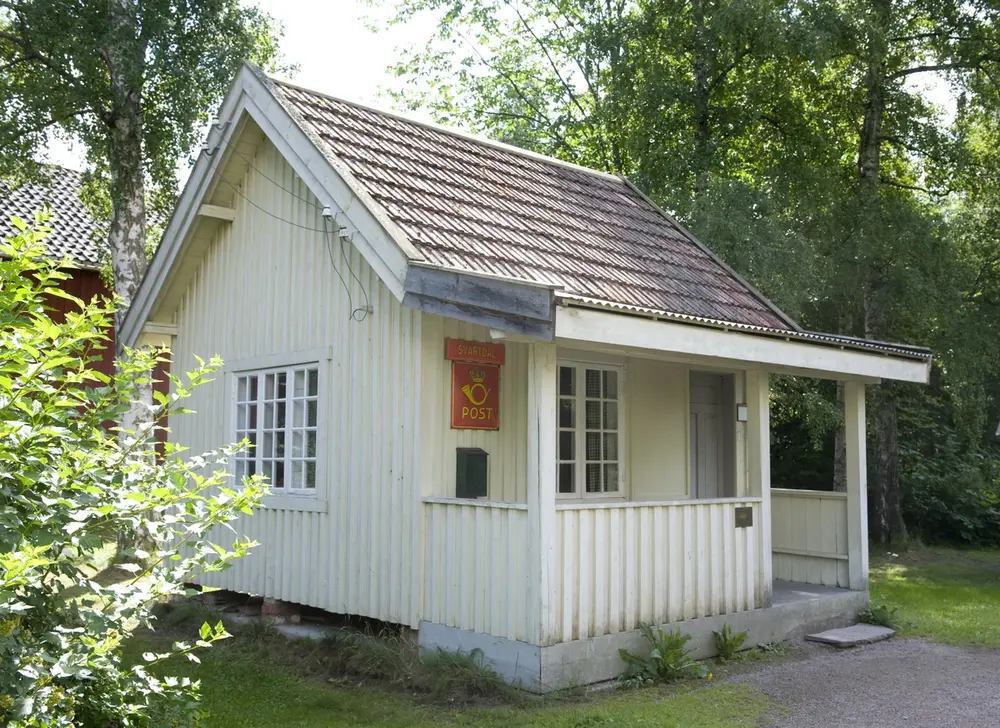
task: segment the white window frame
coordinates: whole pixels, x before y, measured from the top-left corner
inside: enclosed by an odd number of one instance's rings
[[[559,358],[557,362],[556,409],[556,496],[558,500],[575,501],[600,500],[627,500],[626,455],[626,371],[623,364],[593,361],[582,359]],[[618,380],[617,404],[618,412],[618,426],[616,430],[618,437],[618,491],[597,493],[586,491],[586,390],[585,373],[586,369],[616,372]],[[576,491],[572,493],[559,493],[559,464],[569,462],[561,459],[559,449],[559,432],[564,429],[560,425],[559,400],[566,396],[559,394],[558,379],[561,367],[574,367],[577,372],[575,401],[575,460]]]
[[[312,350],[238,361],[227,367],[226,380],[228,405],[226,411],[228,443],[237,442],[237,389],[240,378],[250,375],[258,375],[259,393],[264,386],[263,375],[285,371],[292,377],[293,370],[315,368],[317,372],[317,421],[316,428],[315,487],[310,489],[285,487],[278,489],[272,488],[264,499],[264,506],[271,508],[325,512],[327,508],[326,493],[327,461],[328,457],[327,404],[330,400],[327,373],[330,356],[328,350]],[[290,467],[292,447],[292,410],[286,412],[285,438],[285,460],[286,468]],[[258,411],[256,433],[259,442],[263,425],[263,411]],[[236,457],[230,462],[230,474],[236,479]],[[294,384],[290,378],[286,384],[290,389]],[[261,455],[256,460],[259,473]],[[258,393],[258,403],[262,397]]]

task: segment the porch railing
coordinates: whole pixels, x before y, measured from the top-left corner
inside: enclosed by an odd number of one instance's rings
[[[555,569],[556,642],[583,639],[637,628],[640,623],[662,623],[748,610],[760,605],[756,581],[759,574],[756,529],[760,516],[760,498],[746,498],[700,501],[648,502],[566,505],[557,505],[557,556]],[[734,516],[736,507],[751,507],[753,526],[737,529]]]
[[[771,488],[772,553],[772,572],[775,579],[847,588],[849,584],[848,553],[847,494],[838,492],[781,489]]]
[[[536,610],[528,602],[530,586],[526,577],[527,505],[458,499],[430,498],[424,500],[425,554],[425,579],[423,595],[423,619],[435,623],[521,641],[529,641],[528,625]]]

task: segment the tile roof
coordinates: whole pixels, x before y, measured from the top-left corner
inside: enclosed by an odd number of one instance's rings
[[[47,168],[48,181],[25,184],[15,188],[0,180],[0,235],[5,235],[14,229],[9,220],[12,215],[30,221],[34,217],[34,212],[47,203],[55,215],[51,223],[53,229],[46,241],[50,256],[55,259],[70,258],[80,267],[96,269],[100,267],[101,250],[96,225],[89,211],[79,198],[82,176],[80,172],[56,166]]]
[[[798,327],[624,179],[403,118],[271,80],[275,95],[306,130],[343,164],[405,234],[428,263],[462,271],[503,276],[557,287],[566,295],[666,313],[787,331]]]

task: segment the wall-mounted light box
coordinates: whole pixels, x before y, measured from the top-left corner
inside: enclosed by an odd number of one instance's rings
[[[736,407],[737,421],[740,422],[748,422],[748,411],[747,404],[743,403],[738,403]]]

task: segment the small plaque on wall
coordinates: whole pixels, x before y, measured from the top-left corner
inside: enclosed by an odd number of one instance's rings
[[[749,506],[735,507],[735,524],[736,528],[747,528],[753,526],[753,509]]]

